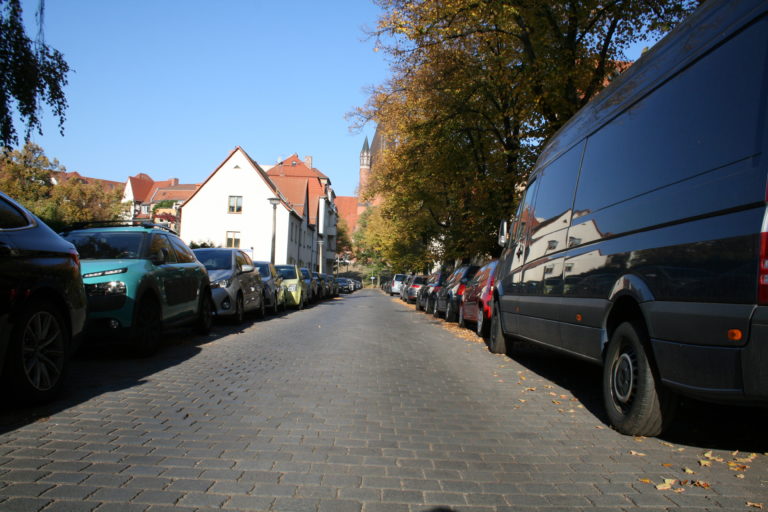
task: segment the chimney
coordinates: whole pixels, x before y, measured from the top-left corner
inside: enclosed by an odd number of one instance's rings
[[[305,156],[304,162],[306,166],[310,169],[314,168],[313,167],[313,160],[312,156]]]
[[[179,179],[177,178],[173,178],[169,181],[171,181],[171,186],[177,186],[179,183]]]

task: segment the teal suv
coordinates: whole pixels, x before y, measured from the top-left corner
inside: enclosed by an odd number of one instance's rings
[[[88,317],[86,332],[91,338],[127,340],[140,354],[149,355],[155,352],[160,345],[163,327],[193,325],[199,333],[206,334],[210,330],[213,316],[211,290],[207,270],[196,258],[194,254],[173,231],[155,224],[98,223],[63,232],[62,236],[76,247],[81,259],[82,275],[88,302]]]

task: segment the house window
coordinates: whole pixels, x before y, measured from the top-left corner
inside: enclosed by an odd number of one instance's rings
[[[242,213],[242,196],[229,196],[229,200],[228,213]]]
[[[227,238],[226,247],[231,248],[240,248],[240,232],[228,231],[227,234]]]

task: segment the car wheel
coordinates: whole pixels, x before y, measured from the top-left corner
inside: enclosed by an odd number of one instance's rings
[[[296,310],[302,310],[304,307],[305,297],[303,293],[301,293],[298,301],[297,302]]]
[[[211,297],[210,292],[207,288],[203,292],[200,298],[199,309],[195,329],[198,334],[208,334],[211,330],[213,318],[213,303]]]
[[[478,301],[477,308],[477,312],[476,331],[477,335],[484,339],[488,338],[489,334],[489,324],[485,321],[483,304]]]
[[[260,305],[258,310],[257,311],[257,318],[262,319],[264,319],[266,315],[266,297],[262,292],[260,299]]]
[[[243,323],[244,319],[244,308],[243,299],[242,295],[238,294],[236,301],[236,306],[235,313],[233,317],[233,321],[238,325]]]
[[[271,310],[271,314],[276,315],[277,315],[279,311],[279,307],[277,293],[275,293],[273,297],[273,304]]]
[[[463,301],[462,301],[459,306],[458,319],[458,323],[459,327],[464,328],[466,327],[466,325],[464,317],[464,306]]]
[[[436,297],[433,302],[433,306],[432,313],[433,317],[438,318],[440,318],[440,315],[438,307],[438,300]]]
[[[51,399],[60,389],[65,369],[69,336],[65,322],[59,309],[46,301],[33,301],[20,313],[19,320],[15,325],[10,336],[4,376],[9,382],[9,386],[6,390],[13,400],[21,402],[39,402]]]
[[[603,370],[603,395],[606,411],[611,425],[618,431],[626,435],[647,436],[654,436],[661,433],[673,416],[677,401],[672,394],[661,385],[655,375],[645,347],[646,336],[645,330],[631,322],[626,322],[619,325],[612,335],[607,348]]]
[[[417,311],[422,311],[422,305],[418,297],[417,296],[415,303],[415,307]]]
[[[500,312],[498,306],[498,304],[495,300],[493,303],[491,320],[490,337],[488,345],[491,352],[498,354],[507,354],[507,341],[503,332],[500,319]]]
[[[133,323],[133,337],[136,343],[136,351],[139,356],[146,357],[150,356],[157,352],[160,345],[162,332],[162,313],[160,305],[154,297],[149,296],[145,296],[137,306]]]

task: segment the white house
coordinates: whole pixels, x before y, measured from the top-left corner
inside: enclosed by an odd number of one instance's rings
[[[296,210],[257,163],[250,158],[242,148],[236,147],[222,163],[181,207],[181,223],[180,236],[187,243],[211,242],[216,246],[241,248],[258,261],[270,261],[271,255],[274,217],[275,255],[275,264],[293,263],[308,267],[311,263],[311,240],[313,232],[304,213]]]

